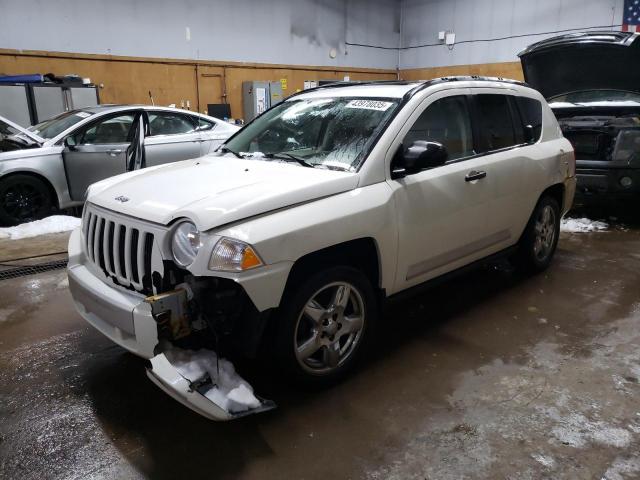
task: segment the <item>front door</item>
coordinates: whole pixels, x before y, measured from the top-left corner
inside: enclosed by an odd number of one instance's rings
[[[448,159],[445,165],[390,181],[396,205],[399,237],[397,271],[394,291],[398,291],[423,282],[483,257],[483,251],[498,240],[489,238],[486,221],[490,192],[484,177],[485,158],[476,155],[468,95],[455,94],[440,93],[430,96],[425,100],[426,108],[415,112],[401,132],[402,148],[410,146],[416,140],[436,141],[442,143],[448,151]]]
[[[145,166],[151,166],[195,158],[201,156],[201,137],[197,130],[198,126],[197,119],[193,116],[178,112],[164,111],[148,111],[149,134],[144,140],[145,152]]]
[[[131,140],[130,135],[134,121],[135,112],[126,112],[103,117],[75,132],[66,138],[63,153],[63,158],[71,199],[75,201],[82,201],[89,185],[101,180],[127,171],[127,153]]]

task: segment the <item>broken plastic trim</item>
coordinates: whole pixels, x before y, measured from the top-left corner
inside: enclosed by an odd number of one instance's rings
[[[169,361],[163,352],[150,360],[151,367],[147,368],[147,375],[160,389],[187,407],[206,418],[217,421],[226,421],[243,417],[252,414],[264,412],[276,408],[276,404],[270,400],[266,400],[256,396],[260,403],[258,407],[237,412],[230,412],[204,395],[212,386],[211,379],[207,382],[205,378],[193,382],[182,375]]]
[[[150,359],[146,374],[155,384],[173,398],[197,413],[212,420],[225,421],[274,409],[277,405],[272,401],[263,399],[255,394],[249,384],[236,374],[232,364],[226,360],[218,358],[217,354],[212,351],[200,350],[196,352],[178,349],[169,343],[160,342],[160,353]],[[145,300],[150,305],[159,329],[169,330],[173,335],[182,336],[190,334],[191,321],[188,306],[188,294],[186,290],[179,288],[171,292],[149,297]],[[243,404],[239,402],[238,409],[232,412],[230,406],[235,403],[231,396],[231,392],[244,389],[250,391],[251,397],[259,402],[259,406],[242,408]],[[207,362],[215,362],[217,373],[215,383],[212,377],[211,368],[207,369]],[[218,403],[212,397],[222,400],[226,405]],[[170,361],[171,356],[177,361],[176,365]],[[188,358],[185,364],[185,358],[180,360],[179,355]],[[220,368],[224,361],[224,368]]]

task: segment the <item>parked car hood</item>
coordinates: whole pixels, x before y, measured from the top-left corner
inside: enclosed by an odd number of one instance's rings
[[[92,203],[124,214],[165,225],[178,218],[189,218],[203,231],[270,211],[355,189],[358,182],[357,174],[353,173],[304,167],[296,164],[273,161],[243,159],[227,156],[209,156],[198,159],[179,162],[120,175],[97,183],[90,187],[88,200]]]
[[[45,140],[41,137],[11,121],[4,117],[0,116],[0,123],[12,127],[17,130],[22,134],[34,141],[41,144],[44,143]]]
[[[547,99],[572,92],[603,89],[640,92],[640,34],[628,32],[582,32],[550,38],[531,45],[518,54],[522,64],[525,81],[540,92]]]

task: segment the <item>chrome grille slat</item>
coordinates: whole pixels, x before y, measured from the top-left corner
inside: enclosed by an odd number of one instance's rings
[[[125,227],[125,236],[124,249],[122,253],[124,256],[125,272],[125,276],[129,283],[133,283],[133,277],[131,263],[131,257],[129,253],[131,251],[132,229]]]
[[[96,268],[112,279],[119,285],[126,288],[132,288],[138,291],[149,295],[153,293],[151,285],[152,270],[151,259],[154,242],[154,232],[162,235],[163,231],[158,227],[139,225],[127,219],[116,214],[111,214],[106,210],[103,214],[100,209],[87,205],[82,227],[84,239],[85,256]]]
[[[137,262],[138,282],[139,288],[143,288],[144,284],[145,264],[145,258],[144,254],[146,237],[148,234],[141,232],[138,237],[136,258]]]
[[[95,225],[97,218],[94,214],[90,219],[88,230],[87,247],[87,252],[89,256],[89,257],[93,262],[93,239],[94,235]]]
[[[105,265],[105,268],[110,275],[114,275],[115,273],[112,268],[111,253],[111,249],[113,230],[114,225],[112,221],[106,221],[104,229],[104,240],[102,246]]]
[[[93,235],[93,243],[92,247],[93,249],[92,258],[94,262],[99,265],[100,254],[99,250],[100,244],[101,229],[104,219],[96,217],[95,227]]]
[[[123,261],[122,252],[125,246],[121,245],[123,239],[122,238],[122,233],[126,226],[117,223],[115,233],[114,252],[116,276],[119,282],[123,283],[127,287],[129,283],[125,275],[126,275],[124,268]]]

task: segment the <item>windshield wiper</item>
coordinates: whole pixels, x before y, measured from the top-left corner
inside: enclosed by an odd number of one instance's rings
[[[294,161],[303,166],[311,168],[315,168],[315,165],[301,158],[289,153],[279,153],[275,154],[270,152],[269,154],[265,154],[265,158],[274,159],[279,159],[287,161]]]
[[[223,153],[231,153],[237,157],[238,158],[245,158],[237,152],[233,150],[226,146],[224,146],[220,148],[220,151]]]

